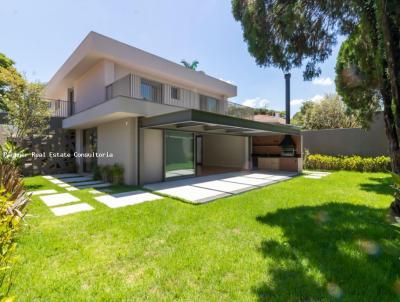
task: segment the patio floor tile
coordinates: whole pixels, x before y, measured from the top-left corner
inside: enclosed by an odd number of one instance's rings
[[[164,197],[147,192],[139,190],[139,191],[126,192],[112,195],[105,195],[94,198],[100,202],[111,208],[116,208],[128,206],[159,199],[161,199]]]
[[[93,207],[86,203],[78,203],[80,204],[75,204],[66,206],[51,208],[50,210],[57,216],[62,216],[80,212],[85,211],[89,211],[94,209]]]
[[[239,183],[244,184],[255,186],[263,186],[271,182],[269,179],[260,179],[243,176],[238,176],[236,177],[232,177],[224,179],[222,180],[229,182]]]
[[[225,193],[233,193],[231,194],[239,193],[250,190],[255,188],[256,187],[250,185],[237,183],[229,182],[222,180],[216,180],[214,181],[202,182],[194,184],[193,186],[202,188],[209,189]]]
[[[50,207],[64,204],[74,202],[80,201],[78,200],[80,199],[68,193],[62,193],[60,194],[56,194],[50,195],[40,196],[40,198],[46,205]]]

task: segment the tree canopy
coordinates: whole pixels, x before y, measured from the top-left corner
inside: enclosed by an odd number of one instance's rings
[[[286,72],[293,68],[304,66],[304,78],[308,80],[320,75],[321,71],[319,64],[330,56],[339,36],[343,36],[345,40],[341,47],[336,66],[336,83],[338,92],[349,107],[364,124],[368,123],[377,109],[383,107],[385,126],[388,140],[393,172],[400,174],[400,12],[398,0],[345,0],[292,0],[232,0],[233,17],[242,24],[244,39],[247,43],[249,52],[260,66],[271,66],[278,67]],[[400,217],[400,199],[396,198],[396,202],[391,205],[392,212]]]
[[[306,101],[302,106],[299,112],[293,117],[293,123],[300,126],[305,129],[314,130],[323,129],[346,128],[351,128],[360,127],[361,125],[356,118],[348,109],[347,105],[341,100],[339,96],[335,94],[327,95],[319,102]]]
[[[18,72],[14,66],[14,62],[3,54],[0,54],[0,103],[1,109],[7,113],[6,118],[7,129],[9,137],[19,143],[23,138],[41,135],[47,130],[49,123],[49,118],[50,114],[48,108],[48,103],[43,100],[41,96],[43,88],[43,84],[39,83],[31,83],[27,80]]]

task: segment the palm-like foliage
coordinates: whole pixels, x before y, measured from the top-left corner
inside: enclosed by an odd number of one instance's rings
[[[196,60],[195,60],[190,63],[185,60],[181,60],[181,63],[187,68],[194,70],[196,70],[198,66],[199,62]]]
[[[28,155],[28,151],[24,148],[20,147],[14,142],[8,140],[2,145],[0,145],[0,164],[3,165],[9,165],[17,167],[21,165],[22,160]]]
[[[19,230],[22,219],[25,215],[27,206],[30,200],[30,196],[26,194],[23,182],[20,177],[20,173],[17,166],[0,164],[0,252],[0,301],[13,301],[15,297],[8,297],[9,290],[12,284],[11,275],[11,270],[12,266],[16,261],[14,254],[16,248],[15,233]]]

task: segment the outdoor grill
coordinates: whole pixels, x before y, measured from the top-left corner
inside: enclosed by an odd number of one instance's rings
[[[281,150],[282,148],[281,155],[281,156],[286,157],[294,157],[296,153],[296,146],[291,136],[289,135],[285,135],[285,136],[280,144]]]

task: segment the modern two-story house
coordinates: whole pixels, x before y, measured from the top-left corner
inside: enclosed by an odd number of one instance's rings
[[[261,169],[300,171],[302,166],[301,153],[301,135],[299,129],[290,125],[269,124],[253,120],[252,109],[227,101],[237,95],[237,87],[201,72],[192,70],[152,54],[91,31],[51,79],[45,88],[45,97],[52,101],[51,108],[63,117],[63,128],[76,130],[76,151],[80,153],[96,152],[105,156],[97,157],[76,157],[78,172],[92,172],[93,166],[117,163],[123,165],[125,172],[124,179],[127,184],[145,184],[183,177],[191,177],[230,171]]]

